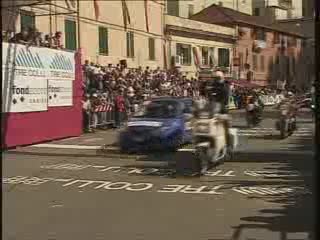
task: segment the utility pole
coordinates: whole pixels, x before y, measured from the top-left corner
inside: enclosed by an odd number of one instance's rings
[[[80,0],[77,0],[77,28],[78,32],[77,30],[78,44],[78,49],[82,48],[81,47],[81,40],[80,35],[81,37],[80,30],[81,30],[80,25]]]
[[[315,44],[316,55],[315,60],[315,67],[315,83],[314,81],[315,87],[315,112],[316,132],[316,142],[315,140],[317,155],[316,153],[317,159],[315,160],[320,160],[320,70],[319,72],[320,66],[320,46],[319,44]],[[320,40],[320,3],[319,1],[315,1],[315,42],[319,42]]]

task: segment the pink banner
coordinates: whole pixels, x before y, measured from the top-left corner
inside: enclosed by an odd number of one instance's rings
[[[82,134],[82,107],[81,102],[83,93],[82,84],[81,53],[81,51],[75,54],[76,72],[75,80],[73,82],[73,106],[69,107],[49,107],[47,112],[9,113],[2,113],[2,143],[1,148],[4,149],[10,148],[18,146],[29,145],[42,142],[74,136],[78,136]]]

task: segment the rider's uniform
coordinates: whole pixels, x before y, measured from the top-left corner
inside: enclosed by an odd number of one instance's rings
[[[201,111],[199,101],[196,106],[197,115],[200,112],[206,112],[206,114],[209,114],[208,118],[213,118],[214,116],[224,122],[225,126],[227,143],[229,144],[229,124],[230,126],[229,120],[230,120],[227,114],[227,108],[229,91],[228,86],[224,81],[224,77],[223,73],[218,71],[212,80],[207,82],[206,83],[202,90],[202,94],[207,96],[207,100],[205,107]]]

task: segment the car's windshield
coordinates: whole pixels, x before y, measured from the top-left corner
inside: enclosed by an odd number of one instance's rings
[[[193,104],[192,100],[186,100],[182,103],[184,103],[184,113],[186,113],[191,114],[192,112],[192,108]]]
[[[163,101],[153,101],[146,106],[145,107],[142,113],[142,116],[140,117],[155,118],[169,118],[176,117],[179,113],[179,103],[175,101],[169,101],[171,100],[166,101],[162,100]]]

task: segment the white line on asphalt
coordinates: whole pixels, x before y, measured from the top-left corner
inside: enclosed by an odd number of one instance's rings
[[[98,165],[100,166],[96,165],[98,166],[91,166],[94,168],[105,168],[107,166]]]
[[[67,182],[72,180],[74,179],[53,179],[53,181],[60,182]]]
[[[100,146],[95,146],[79,145],[70,145],[54,144],[38,144],[36,145],[32,145],[31,147],[47,148],[51,148],[66,149],[76,149],[93,150],[97,150],[103,148]]]
[[[82,141],[87,142],[91,142],[103,140],[103,138],[88,138],[90,139],[85,139]]]
[[[59,142],[63,142],[71,140],[79,139],[81,137],[70,137],[72,138],[68,138],[60,140],[59,141]]]
[[[34,146],[48,148],[53,148],[72,149],[76,149],[93,150],[102,149],[102,147],[100,146],[87,146],[69,145],[49,144],[40,144],[36,145],[32,145]],[[235,153],[247,152],[250,153],[261,152],[261,149],[255,150],[244,149],[242,150],[235,150]],[[294,154],[305,155],[303,154],[311,155],[309,154],[313,155],[314,153],[314,151],[302,151],[298,152],[294,152]],[[193,148],[182,148],[177,150],[179,152],[193,152],[196,150]],[[290,151],[283,151],[273,150],[269,152],[280,154],[286,154]],[[104,150],[119,150],[119,148],[117,147],[105,147]],[[246,135],[241,135],[244,136]]]

